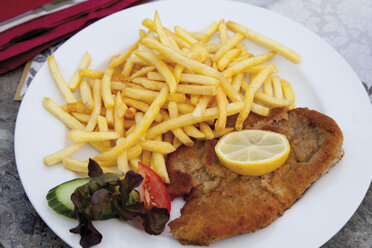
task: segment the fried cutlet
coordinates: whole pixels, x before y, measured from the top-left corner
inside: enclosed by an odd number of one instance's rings
[[[321,113],[304,108],[299,108],[288,111],[282,108],[274,109],[268,118],[251,114],[244,124],[244,129],[260,129],[273,131],[285,134],[291,144],[291,151],[285,164],[276,170],[266,175],[257,177],[239,175],[229,170],[220,163],[213,149],[218,140],[198,141],[192,147],[183,146],[168,156],[167,167],[171,183],[167,186],[171,197],[184,196],[186,201],[184,206],[181,210],[181,216],[169,223],[170,231],[175,238],[179,239],[182,244],[207,245],[211,242],[219,240],[242,233],[248,233],[267,226],[274,221],[300,197],[310,185],[337,163],[343,157],[343,135],[335,121]],[[236,116],[228,118],[228,125],[234,126]]]

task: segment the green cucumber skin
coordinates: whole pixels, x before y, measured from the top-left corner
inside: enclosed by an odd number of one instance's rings
[[[76,184],[76,188],[89,182],[90,178],[78,178],[66,182],[59,185],[51,189],[47,194],[46,198],[48,202],[49,207],[50,207],[56,212],[67,217],[76,219],[74,211],[74,209],[68,206],[67,206],[58,199],[58,195],[60,197],[65,197],[65,202],[66,200],[72,203],[70,199],[71,195],[74,192],[66,192],[62,189],[69,188],[70,184]],[[104,220],[112,218],[113,218],[117,217],[111,213],[109,205],[107,209],[104,213],[100,219],[100,220]]]

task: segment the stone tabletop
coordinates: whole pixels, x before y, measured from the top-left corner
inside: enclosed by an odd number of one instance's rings
[[[15,122],[20,103],[13,100],[14,96],[23,68],[19,68],[0,76],[0,248],[6,247],[69,247],[54,234],[38,215],[27,198],[19,178],[16,167],[14,155],[14,147],[13,143]],[[372,91],[372,0],[329,0],[325,1],[317,0],[282,0],[265,7],[284,15],[302,24],[319,35],[334,47],[348,62],[353,68],[364,83],[371,99]],[[328,248],[334,247],[367,248],[372,248],[372,191],[371,184],[363,201],[353,216],[343,228],[322,247]]]

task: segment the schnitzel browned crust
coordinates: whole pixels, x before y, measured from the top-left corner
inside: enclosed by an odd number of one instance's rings
[[[207,245],[211,242],[223,239],[238,234],[250,232],[265,227],[275,220],[300,197],[309,186],[338,162],[343,156],[342,144],[344,136],[335,121],[321,113],[303,108],[298,108],[288,111],[284,109],[274,109],[268,118],[251,114],[244,124],[244,129],[261,129],[274,131],[286,135],[291,145],[291,152],[285,164],[276,170],[266,175],[258,177],[239,175],[229,170],[219,163],[214,150],[217,140],[199,141],[192,147],[183,146],[168,156],[167,167],[171,183],[167,188],[172,197],[185,196],[186,204],[182,209],[180,217],[169,223],[171,233],[183,244]],[[233,125],[236,117],[229,117],[228,124]]]

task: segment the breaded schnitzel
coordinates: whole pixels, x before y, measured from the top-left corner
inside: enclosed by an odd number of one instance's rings
[[[268,118],[251,114],[244,124],[244,129],[261,129],[274,131],[286,135],[291,145],[291,152],[286,162],[278,169],[266,175],[257,177],[239,175],[229,170],[219,162],[214,150],[217,140],[203,141],[198,141],[191,147],[183,146],[168,156],[167,167],[171,182],[168,189],[172,197],[185,196],[186,203],[181,211],[181,216],[169,223],[170,231],[175,238],[179,239],[182,244],[207,245],[211,242],[219,240],[242,233],[253,232],[258,229],[265,227],[275,220],[300,197],[309,186],[338,162],[343,157],[343,135],[335,121],[321,113],[303,108],[299,108],[288,111],[284,109],[274,109]],[[236,116],[229,118],[228,125],[233,126]]]

